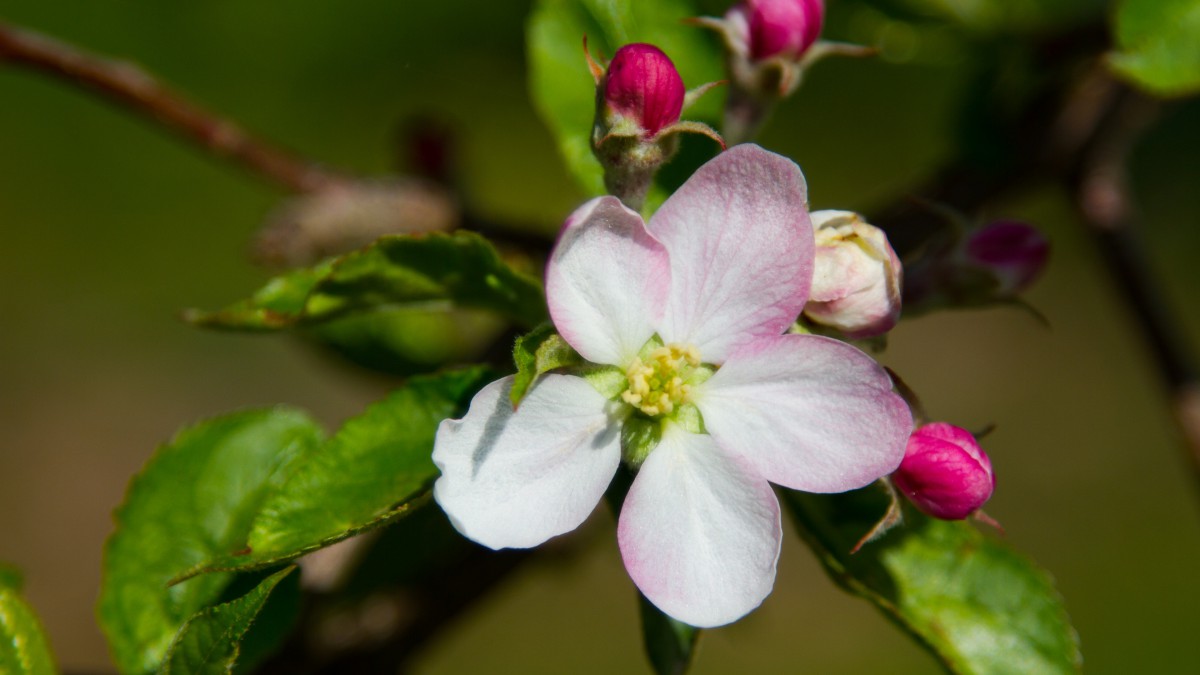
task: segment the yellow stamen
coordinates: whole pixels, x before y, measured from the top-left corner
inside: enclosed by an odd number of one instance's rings
[[[691,389],[688,379],[692,371],[701,363],[698,350],[692,345],[671,344],[652,350],[644,360],[636,357],[627,369],[627,388],[621,395],[622,400],[651,417],[670,414],[678,407],[690,401]]]

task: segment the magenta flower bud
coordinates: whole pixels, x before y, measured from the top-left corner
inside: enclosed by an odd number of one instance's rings
[[[894,327],[900,316],[902,266],[884,233],[853,212],[827,210],[810,213],[816,242],[813,278],[809,301],[804,310],[804,315],[813,322],[836,329],[848,337],[857,339],[880,335]]]
[[[824,0],[746,0],[745,10],[748,15],[748,45],[751,57],[755,59],[764,59],[779,55],[794,59],[806,52],[816,41],[820,34],[824,16]]]
[[[948,520],[962,520],[976,512],[991,496],[996,483],[990,460],[971,433],[959,427],[943,422],[936,422],[919,427],[909,438],[905,454],[899,468],[892,476],[895,485],[919,510],[933,517]]]
[[[685,88],[681,77],[672,62],[663,51],[651,44],[627,44],[618,49],[607,69],[604,85],[604,99],[611,111],[641,128],[645,137],[652,137],[662,129],[679,121],[685,96]]]
[[[1040,231],[1028,224],[1016,221],[996,221],[970,234],[965,241],[964,253],[969,263],[989,271],[999,284],[995,295],[1006,297],[1015,295],[1029,286],[1041,274],[1049,256],[1049,243]]]

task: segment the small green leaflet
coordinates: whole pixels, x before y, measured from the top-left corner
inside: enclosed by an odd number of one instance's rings
[[[158,673],[162,675],[222,675],[229,673],[238,660],[241,650],[241,641],[264,606],[275,587],[297,568],[291,566],[269,576],[248,593],[240,598],[204,609],[187,620],[171,644],[164,662]]]
[[[98,615],[121,673],[147,673],[157,670],[181,626],[195,614],[217,600],[233,577],[226,574],[208,576],[168,589],[169,580],[202,562],[241,546],[265,498],[280,484],[294,460],[316,449],[322,441],[323,430],[303,412],[284,407],[231,414],[203,422],[184,430],[159,450],[129,487],[124,503],[115,513],[116,529],[106,543]]]
[[[539,112],[553,133],[568,167],[589,196],[605,195],[602,170],[591,149],[591,136],[595,107],[595,85],[585,61],[582,42],[586,34],[592,54],[611,58],[619,46],[635,42],[650,42],[661,48],[672,59],[688,88],[724,79],[720,49],[714,36],[702,28],[685,25],[683,20],[701,15],[694,3],[687,0],[657,0],[653,2],[626,0],[538,0],[527,27],[528,56],[532,97]],[[687,119],[717,119],[721,95],[715,92],[703,97],[684,114]],[[650,203],[661,202],[663,195],[651,196]]]
[[[664,614],[644,597],[639,594],[639,603],[642,622],[643,639],[648,658],[657,675],[682,675],[687,672],[692,662],[695,646],[701,631],[697,628],[678,621]]]
[[[555,332],[552,324],[546,323],[518,339],[515,344],[513,357],[517,369],[510,395],[513,405],[517,406],[539,377],[546,372],[562,367],[584,365],[584,360],[564,339]]]
[[[242,331],[270,331],[321,324],[353,314],[400,306],[436,306],[440,303],[459,307],[491,310],[525,327],[534,327],[548,318],[542,286],[538,280],[506,263],[486,238],[462,230],[451,234],[399,235],[383,237],[371,245],[306,269],[295,270],[271,280],[250,298],[214,312],[194,310],[185,313],[185,319],[199,326]]]
[[[24,579],[19,569],[6,563],[0,562],[0,588],[9,588],[17,591],[21,591],[23,587]]]
[[[29,606],[20,596],[21,577],[15,568],[0,563],[0,672],[4,675],[51,675],[58,672],[39,621]]]
[[[1200,0],[1123,0],[1115,15],[1115,31],[1118,50],[1110,55],[1109,63],[1114,71],[1152,93],[1164,97],[1182,96],[1200,92]]]
[[[190,568],[177,570],[176,583],[203,572],[255,569],[284,562],[389,522],[415,509],[427,499],[429,487],[438,474],[431,457],[435,432],[443,419],[462,415],[474,393],[496,377],[488,368],[477,367],[409,379],[407,384],[344,425],[324,446],[297,461],[283,481],[262,503],[240,539]]]
[[[868,600],[930,650],[949,671],[957,673],[1076,673],[1082,667],[1077,637],[1049,575],[1003,544],[982,534],[968,523],[935,520],[907,508],[903,523],[852,555],[850,550],[887,510],[888,497],[880,490],[871,486],[845,494],[820,495],[780,490],[801,535],[834,580],[847,591]]]

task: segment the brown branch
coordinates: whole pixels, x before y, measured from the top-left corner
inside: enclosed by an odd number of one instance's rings
[[[1076,198],[1076,206],[1112,281],[1154,361],[1158,375],[1169,399],[1172,413],[1184,437],[1192,467],[1200,487],[1200,372],[1192,352],[1186,344],[1176,316],[1169,307],[1148,262],[1138,232],[1138,218],[1127,176],[1128,159],[1137,141],[1157,117],[1160,104],[1112,79],[1099,65],[1083,89],[1079,108],[1091,111],[1090,137],[1079,153],[1077,162],[1068,168],[1064,179]]]
[[[0,22],[0,63],[7,63],[51,75],[70,83],[90,90],[130,111],[152,120],[165,129],[197,145],[207,152],[237,163],[296,192],[312,192],[342,181],[338,175],[251,136],[231,121],[193,104],[132,63],[104,58],[41,34]]]

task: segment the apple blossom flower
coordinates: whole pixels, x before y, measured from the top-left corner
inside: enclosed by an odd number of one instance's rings
[[[949,520],[962,520],[976,512],[991,496],[995,485],[995,479],[990,460],[969,431],[944,422],[937,422],[920,426],[909,438],[903,460],[893,478],[894,485],[920,510],[933,517]]]
[[[753,145],[728,150],[703,166],[646,222],[611,196],[591,200],[568,218],[547,266],[547,296],[553,322],[562,337],[593,366],[581,372],[544,374],[514,411],[509,399],[512,376],[493,383],[478,392],[464,418],[441,423],[432,458],[441,471],[434,496],[461,534],[492,549],[531,547],[578,527],[596,507],[623,459],[638,470],[619,514],[618,543],[628,573],[642,593],[664,613],[694,626],[709,627],[733,622],[759,605],[772,589],[781,539],[780,507],[770,484],[814,492],[840,492],[860,487],[896,470],[912,425],[910,413],[882,367],[851,345],[824,337],[784,334],[805,304],[812,277],[814,246],[803,176],[794,162]],[[649,443],[634,441],[632,432],[648,430]]]
[[[883,231],[865,221],[858,214],[847,211],[825,210],[811,213],[815,233],[816,247],[814,277],[809,301],[804,310],[805,316],[816,323],[834,328],[855,339],[881,335],[894,327],[900,316],[902,266]]]

